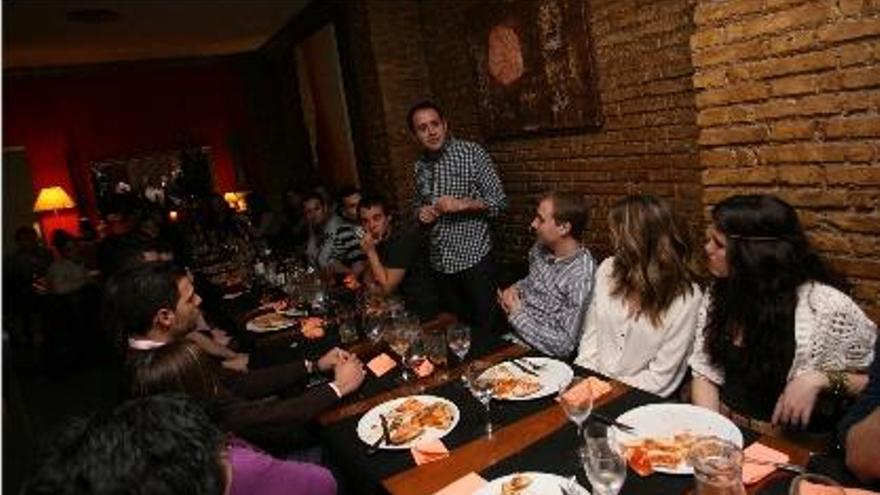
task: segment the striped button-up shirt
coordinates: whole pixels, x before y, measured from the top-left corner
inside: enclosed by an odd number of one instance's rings
[[[432,225],[430,233],[430,257],[432,268],[443,273],[457,273],[472,267],[482,260],[491,250],[489,220],[499,215],[507,206],[506,197],[490,156],[482,147],[475,143],[450,138],[437,156],[426,156],[415,163],[415,188],[414,205],[417,211],[419,207],[434,204],[439,197],[448,196],[481,200],[488,207],[484,213],[456,213],[443,215]]]
[[[545,247],[537,243],[529,252],[529,275],[516,283],[522,305],[519,311],[512,314],[509,319],[516,333],[528,344],[546,354],[559,357],[569,357],[575,350],[580,340],[583,318],[591,296],[594,283],[595,262],[589,251],[582,246],[573,254],[564,258],[557,258]]]

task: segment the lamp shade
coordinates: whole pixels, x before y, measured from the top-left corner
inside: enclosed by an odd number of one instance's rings
[[[41,189],[34,205],[33,212],[56,211],[62,209],[72,208],[76,206],[74,202],[62,187],[58,186],[54,186]]]

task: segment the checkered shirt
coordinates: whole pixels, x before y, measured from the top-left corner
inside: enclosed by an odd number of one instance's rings
[[[432,267],[437,271],[448,274],[461,272],[475,265],[491,251],[489,220],[498,216],[507,206],[507,201],[500,181],[489,154],[476,143],[450,138],[437,156],[424,156],[414,164],[415,188],[414,205],[417,211],[420,206],[433,204],[442,196],[477,199],[486,204],[488,210],[478,213],[456,213],[443,215],[432,225],[430,233],[430,259]]]
[[[572,255],[559,260],[545,247],[535,244],[529,253],[529,275],[516,283],[522,305],[520,311],[510,316],[510,322],[515,331],[526,343],[548,355],[567,358],[575,351],[581,337],[584,316],[594,285],[595,262],[589,251],[582,247]]]

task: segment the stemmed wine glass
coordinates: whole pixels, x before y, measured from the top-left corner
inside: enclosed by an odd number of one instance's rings
[[[469,351],[471,343],[470,327],[464,324],[458,323],[449,327],[447,331],[447,343],[449,347],[458,358],[462,362]]]
[[[406,354],[410,346],[410,335],[407,333],[405,325],[399,321],[393,321],[389,327],[385,332],[384,337],[392,351],[399,356],[402,366],[401,380],[405,382],[410,380],[410,376],[406,364]]]
[[[585,445],[582,454],[582,461],[585,472],[590,482],[592,493],[596,495],[617,495],[625,481],[627,470],[627,464],[625,456],[614,439],[607,435],[607,428],[602,425],[592,425],[587,431],[584,437]]]
[[[485,425],[484,429],[487,437],[491,437],[493,433],[493,426],[491,418],[491,401],[493,393],[493,385],[492,380],[484,376],[484,372],[492,365],[488,363],[477,361],[468,366],[465,373],[462,378],[471,393],[485,408]]]
[[[569,382],[560,387],[557,399],[564,411],[567,417],[576,424],[577,430],[578,438],[582,438],[583,432],[583,425],[590,415],[593,407],[593,398],[591,388],[583,378],[579,377],[575,377]]]

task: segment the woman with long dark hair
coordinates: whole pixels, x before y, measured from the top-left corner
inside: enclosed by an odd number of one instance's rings
[[[693,341],[696,318],[702,294],[698,285],[697,258],[690,242],[666,201],[647,195],[632,195],[619,200],[609,211],[608,220],[614,254],[602,262],[596,272],[594,294],[584,324],[584,329],[576,364],[595,370],[635,387],[664,396],[672,394],[680,384],[687,370],[687,360]]]
[[[823,392],[835,399],[858,394],[866,384],[865,370],[872,360],[877,327],[851,299],[837,288],[824,263],[810,247],[794,209],[782,200],[767,195],[746,195],[727,198],[712,210],[712,223],[707,230],[706,250],[709,270],[714,278],[699,314],[696,340],[690,364],[694,374],[692,396],[695,404],[724,412],[746,426],[767,433],[777,433],[780,426],[808,428],[813,432],[830,431],[839,412],[834,410],[841,400],[822,401],[823,407],[817,407],[819,397]]]

